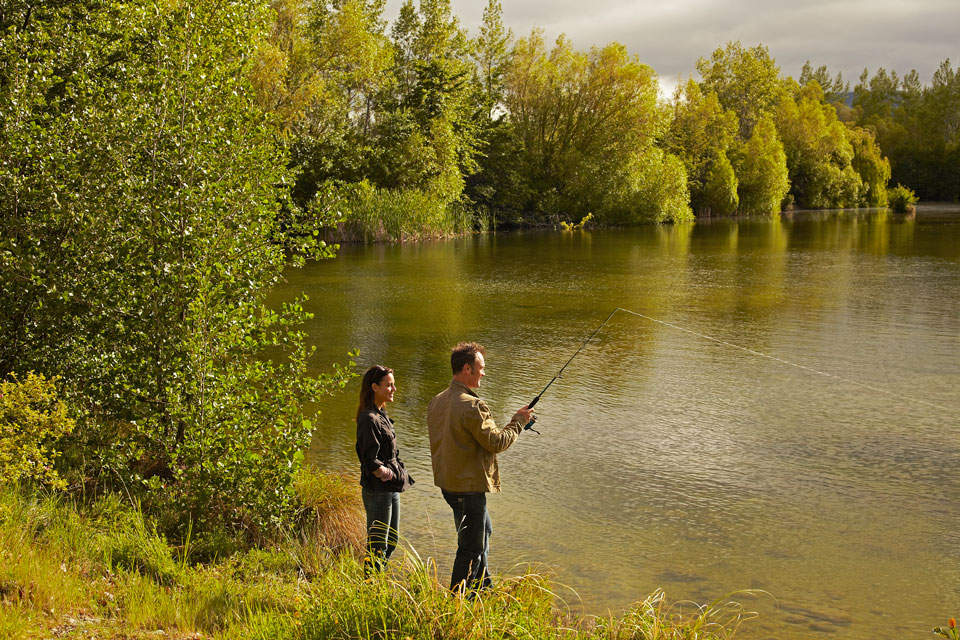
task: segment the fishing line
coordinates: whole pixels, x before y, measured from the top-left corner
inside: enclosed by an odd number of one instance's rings
[[[732,348],[806,371],[876,392],[927,406],[948,413],[956,413],[957,410],[942,406],[925,400],[886,389],[846,378],[745,347],[665,321],[627,309],[617,307],[607,318],[587,339],[547,385],[534,399],[527,407],[532,408],[556,379],[560,378],[563,371],[570,363],[619,310],[624,312],[676,330],[680,331]],[[536,421],[531,420],[524,428],[538,432],[531,427]]]

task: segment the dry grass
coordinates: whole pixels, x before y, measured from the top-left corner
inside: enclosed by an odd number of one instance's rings
[[[362,557],[365,547],[365,516],[356,479],[343,474],[321,473],[307,467],[298,473],[295,482],[295,490],[300,506],[297,531],[290,534],[288,544],[293,550],[301,570],[308,576],[316,575],[325,569],[336,556],[346,552],[357,558]]]

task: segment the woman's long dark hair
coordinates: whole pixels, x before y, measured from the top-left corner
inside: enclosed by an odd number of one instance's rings
[[[374,365],[367,370],[364,374],[361,385],[359,405],[357,412],[357,419],[364,412],[376,408],[374,404],[374,393],[372,388],[372,384],[379,384],[386,375],[394,373],[392,369],[384,367],[380,365]]]

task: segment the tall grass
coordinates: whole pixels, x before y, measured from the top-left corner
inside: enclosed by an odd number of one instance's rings
[[[213,561],[195,562],[185,541],[172,546],[157,533],[150,520],[136,506],[110,495],[88,505],[74,504],[55,495],[0,486],[0,638],[50,637],[84,626],[82,637],[120,638],[145,637],[160,629],[169,637],[254,638],[266,639],[377,638],[417,639],[456,638],[561,638],[706,640],[731,637],[748,614],[728,599],[705,607],[670,604],[660,591],[619,617],[599,618],[575,616],[560,600],[546,575],[529,569],[518,576],[497,579],[495,587],[472,600],[446,590],[432,559],[423,560],[408,546],[383,574],[365,575],[362,560],[363,524],[357,487],[347,477],[304,471],[296,481],[301,506],[300,523],[273,546],[249,549]]]
[[[343,242],[380,242],[385,241],[402,242],[455,236],[488,229],[487,217],[475,211],[467,204],[457,201],[449,203],[427,192],[412,189],[402,190],[377,188],[365,182],[340,187],[333,192],[341,217],[331,240]]]
[[[561,605],[548,576],[532,572],[500,580],[495,588],[472,599],[451,595],[438,579],[435,564],[421,562],[409,553],[406,562],[383,575],[367,578],[355,559],[346,557],[309,586],[315,590],[314,604],[303,616],[302,635],[306,640],[380,638],[416,639],[459,638],[468,640],[520,638],[553,638],[627,640],[714,640],[732,638],[743,621],[754,616],[733,600],[725,599],[706,606],[669,604],[664,593],[659,590],[620,617],[603,618],[575,616]]]
[[[364,552],[365,530],[365,518],[358,494],[356,479],[337,474],[319,473],[307,467],[297,474],[294,485],[300,506],[297,517],[297,526],[288,534],[287,547],[303,573],[308,576],[316,575],[323,571],[338,554],[347,553],[359,559]]]

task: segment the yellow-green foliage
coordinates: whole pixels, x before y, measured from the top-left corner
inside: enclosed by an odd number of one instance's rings
[[[579,223],[570,223],[563,221],[560,223],[562,231],[568,232],[579,231],[583,230],[585,226],[593,217],[593,213],[589,213],[583,217]]]
[[[890,208],[897,213],[906,213],[915,208],[915,205],[918,199],[914,191],[909,188],[899,184],[895,187],[888,189],[888,200]]]
[[[0,484],[29,480],[37,481],[59,488],[64,484],[53,468],[53,464],[59,453],[51,447],[56,440],[72,431],[74,424],[63,402],[59,401],[56,386],[58,378],[48,379],[41,375],[30,372],[22,382],[14,375],[11,380],[0,382]]]
[[[661,590],[636,604],[622,617],[599,618],[574,616],[563,604],[546,576],[528,569],[523,575],[499,580],[493,589],[483,592],[473,600],[451,594],[441,583],[435,565],[408,556],[406,564],[396,564],[386,574],[368,578],[354,559],[342,557],[340,562],[310,583],[311,605],[303,615],[301,637],[305,639],[409,638],[415,640],[454,638],[471,640],[510,639],[697,640],[716,640],[733,637],[742,621],[755,617],[739,604],[726,598],[706,606],[670,604]]]

